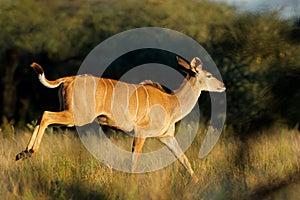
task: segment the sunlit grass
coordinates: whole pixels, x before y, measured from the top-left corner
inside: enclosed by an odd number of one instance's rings
[[[39,152],[31,158],[23,161],[14,162],[15,155],[25,147],[30,137],[30,131],[18,131],[14,134],[4,134],[0,131],[0,183],[1,187],[0,194],[0,199],[250,199],[267,191],[271,191],[299,179],[300,135],[298,131],[281,128],[272,129],[258,133],[254,136],[242,141],[229,133],[223,134],[217,144],[209,155],[203,159],[198,158],[199,150],[204,137],[202,133],[205,128],[200,128],[199,133],[186,153],[199,179],[198,184],[193,184],[188,173],[178,161],[161,170],[142,174],[133,174],[117,171],[102,164],[90,155],[73,131],[64,131],[60,130],[51,132],[45,135]],[[119,133],[110,137],[117,144],[121,143],[124,148],[130,149],[132,140],[129,136]],[[150,140],[145,147],[146,151],[157,148],[158,142]]]

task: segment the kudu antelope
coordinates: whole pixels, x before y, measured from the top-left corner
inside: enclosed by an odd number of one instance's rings
[[[132,150],[132,171],[136,169],[138,157],[141,152],[146,138],[151,137],[157,138],[169,148],[169,149],[184,166],[195,180],[197,179],[186,156],[183,152],[174,136],[175,128],[175,123],[189,114],[195,105],[202,91],[221,92],[225,90],[224,84],[212,76],[212,74],[202,69],[202,63],[200,59],[196,57],[189,63],[181,58],[177,57],[178,62],[188,73],[180,87],[172,93],[166,93],[160,85],[156,83],[146,82],[139,84],[130,84],[110,79],[99,78],[89,75],[83,75],[60,78],[54,81],[47,80],[41,66],[36,63],[31,65],[39,75],[40,82],[45,86],[50,88],[54,88],[62,85],[62,93],[63,111],[59,112],[44,111],[40,124],[35,127],[31,138],[25,150],[20,153],[16,156],[16,160],[28,157],[37,152],[40,146],[42,137],[47,127],[52,124],[72,125],[81,126],[93,122],[96,118],[101,125],[106,125],[117,128],[126,132],[134,131],[134,138]]]

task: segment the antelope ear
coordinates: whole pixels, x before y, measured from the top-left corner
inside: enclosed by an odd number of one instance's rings
[[[182,58],[178,56],[176,57],[177,59],[178,64],[184,67],[185,69],[190,70],[191,70],[191,66],[190,65],[187,61]]]
[[[192,60],[190,65],[193,70],[194,68],[195,72],[197,68],[198,69],[202,70],[203,63],[202,62],[198,57],[194,57],[196,58],[192,58],[194,59]]]

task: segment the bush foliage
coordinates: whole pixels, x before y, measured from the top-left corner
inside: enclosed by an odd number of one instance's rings
[[[20,0],[18,1],[0,1],[0,24],[1,28],[0,37],[0,72],[1,76],[0,115],[15,123],[23,125],[41,115],[43,110],[53,110],[57,109],[56,91],[50,91],[41,87],[35,75],[29,68],[30,63],[34,61],[38,62],[45,66],[48,77],[52,79],[67,75],[74,74],[87,54],[100,42],[117,33],[134,28],[154,26],[168,28],[184,33],[197,41],[204,46],[216,63],[222,75],[227,88],[228,107],[227,124],[231,125],[240,132],[247,132],[251,130],[269,126],[275,122],[287,123],[291,128],[298,124],[300,119],[299,108],[300,93],[299,88],[300,66],[299,19],[281,19],[280,12],[274,11],[259,13],[240,13],[235,8],[225,4],[207,1],[143,0],[128,0],[124,1],[110,0],[95,0],[83,2],[79,0],[67,1],[48,1]]]

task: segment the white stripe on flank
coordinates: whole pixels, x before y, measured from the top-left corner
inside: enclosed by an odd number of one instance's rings
[[[39,79],[42,84],[46,87],[51,88],[55,88],[59,86],[62,82],[62,81],[57,84],[53,85],[48,83],[46,80],[44,73],[40,74],[39,75]]]
[[[112,81],[112,80],[109,79],[110,82],[112,86],[112,97],[110,98],[112,98],[111,102],[111,106],[110,110],[111,114],[112,112],[114,101],[115,94],[114,85]]]
[[[96,96],[97,82],[97,78],[96,77],[92,77],[93,83],[92,81],[93,85],[93,89],[92,94],[94,98],[93,105],[92,104],[93,107],[93,111],[95,115],[97,111],[97,101]]]
[[[97,102],[96,104],[97,100],[96,97],[97,83],[97,78],[93,77],[94,87],[93,93],[94,97],[94,103],[95,101],[94,108],[94,112],[96,112]]]
[[[126,100],[125,105],[126,103],[125,107],[126,105],[126,109],[125,113],[127,114],[128,113],[129,115],[129,97],[130,99],[129,94],[130,91],[127,83],[126,85],[125,83],[127,95],[126,98]]]
[[[86,89],[87,87],[86,88],[87,84],[87,78],[84,78],[83,89],[82,91],[84,92],[83,96],[85,96],[85,100],[83,100],[83,105],[84,103],[85,108],[90,104],[88,103],[86,98],[88,97],[88,93]]]
[[[103,82],[105,86],[105,91],[103,101],[103,108],[105,105],[107,93],[107,85],[104,79],[102,79]]]
[[[149,94],[146,87],[143,85],[142,86],[144,89],[146,93],[146,102],[147,100],[146,109],[150,108],[149,107]]]
[[[136,111],[134,116],[133,119],[137,117],[139,104],[138,91],[138,86],[137,88],[134,84],[136,96]]]

